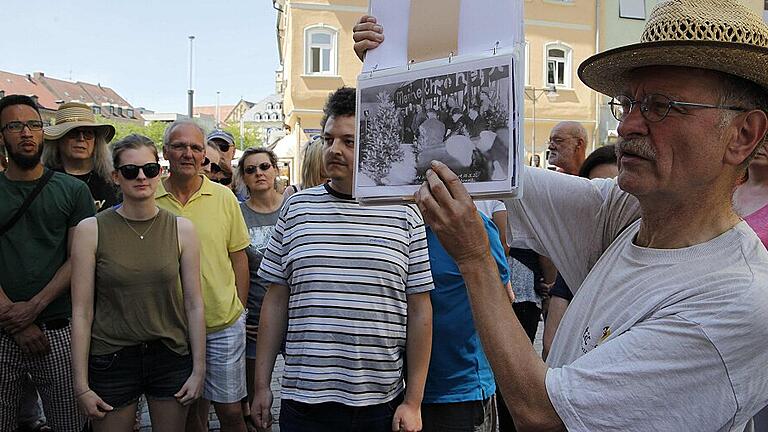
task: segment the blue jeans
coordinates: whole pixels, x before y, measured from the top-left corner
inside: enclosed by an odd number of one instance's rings
[[[402,393],[391,401],[383,404],[361,407],[355,407],[333,402],[314,404],[308,404],[286,399],[282,399],[279,422],[281,432],[391,432],[392,421],[395,411],[404,398]]]

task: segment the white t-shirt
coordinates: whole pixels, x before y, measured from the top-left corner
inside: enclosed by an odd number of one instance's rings
[[[494,213],[501,211],[506,211],[506,208],[503,202],[498,200],[476,200],[475,203],[477,210],[484,214],[487,218],[492,219]]]
[[[768,403],[768,254],[753,231],[743,221],[711,241],[687,248],[665,250],[636,247],[632,242],[639,228],[637,201],[609,180],[590,181],[541,170],[526,169],[526,196],[521,202],[507,201],[511,239],[550,256],[570,286],[579,288],[558,329],[548,361],[546,385],[550,400],[569,431],[621,430],[626,431],[741,431],[751,416]],[[592,259],[597,252],[599,258],[592,267]]]

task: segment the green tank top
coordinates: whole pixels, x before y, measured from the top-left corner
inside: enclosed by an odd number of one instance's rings
[[[154,220],[140,221],[126,220],[112,208],[96,215],[98,227],[98,244],[96,254],[95,293],[95,305],[90,352],[94,355],[110,354],[124,347],[160,339],[170,350],[180,355],[189,354],[188,333],[180,281],[179,247],[176,216],[161,209]]]

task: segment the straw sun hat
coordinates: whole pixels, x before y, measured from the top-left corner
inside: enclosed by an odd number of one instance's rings
[[[87,127],[94,128],[97,134],[102,134],[107,142],[111,141],[115,134],[115,128],[111,125],[97,123],[94,114],[89,106],[78,102],[69,102],[59,106],[55,116],[55,124],[53,125],[44,127],[44,136],[46,140],[56,141],[73,129],[80,127]]]
[[[644,29],[640,43],[625,46],[600,53],[589,58],[580,65],[578,72],[580,78],[589,87],[603,94],[614,96],[626,90],[626,83],[630,70],[646,66],[676,66],[706,69],[723,72],[749,80],[768,90],[768,28],[759,15],[749,9],[738,0],[672,0],[659,3],[653,11]]]

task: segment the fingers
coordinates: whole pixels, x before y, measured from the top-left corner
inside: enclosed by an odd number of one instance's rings
[[[394,432],[398,432],[401,431],[401,423],[402,419],[397,411],[393,417],[391,430]]]
[[[434,198],[427,182],[424,182],[414,196],[414,198],[419,209],[426,224],[431,226],[435,225],[440,214],[440,206]]]
[[[448,166],[438,161],[432,161],[431,166],[435,174],[437,174],[443,185],[447,190],[452,198],[458,200],[470,200],[471,198],[468,192],[456,174],[452,172]]]
[[[373,16],[368,15],[364,15],[359,18],[358,23],[359,24],[368,22],[372,23],[376,23],[377,21],[375,17]]]

